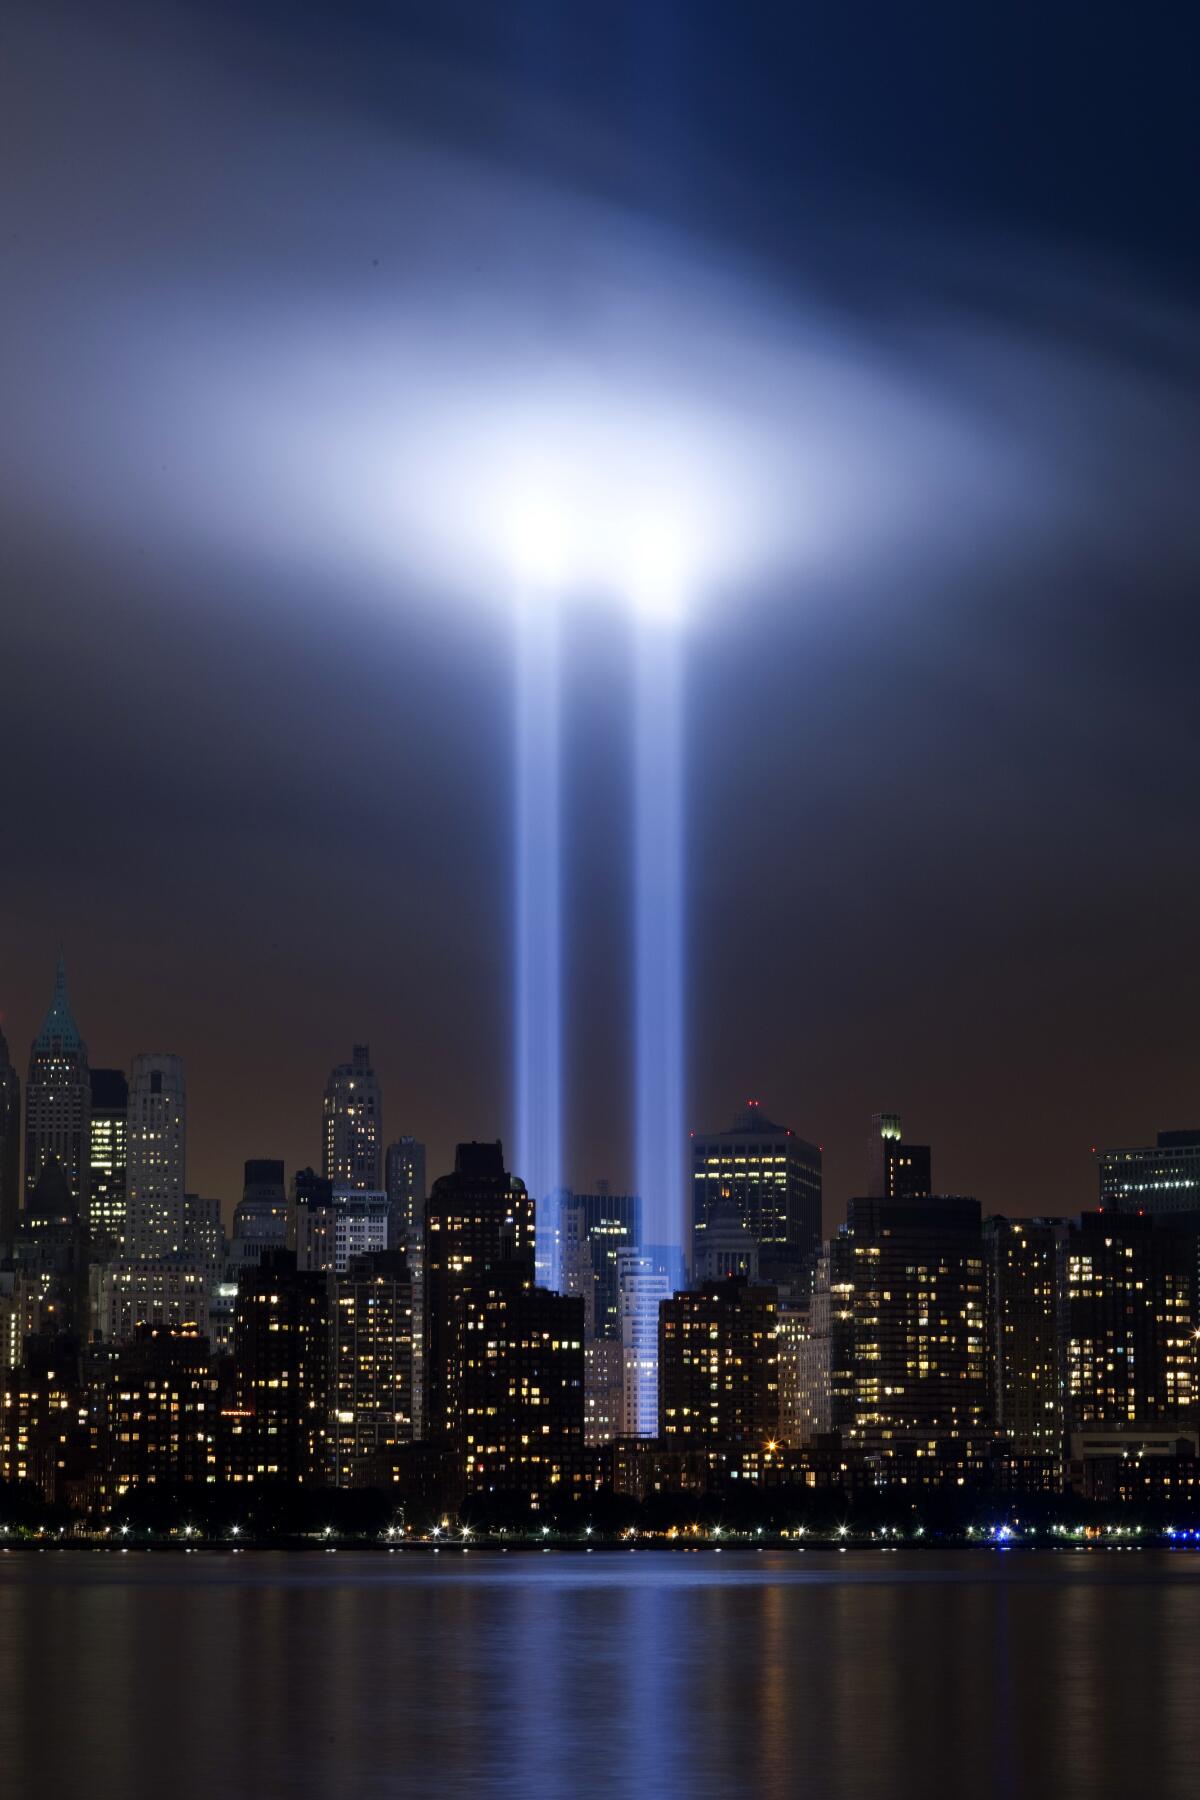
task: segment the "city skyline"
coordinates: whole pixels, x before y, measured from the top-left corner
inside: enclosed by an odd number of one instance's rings
[[[922,1135],[935,1143],[939,1175],[935,1192],[972,1194],[988,1213],[1021,1218],[1076,1215],[1096,1204],[1097,1159],[1131,1145],[1145,1146],[1149,1155],[1159,1137],[1179,1134],[1185,1143],[1197,1133],[1182,1114],[1168,1114],[1160,1104],[1142,1128],[1127,1132],[1124,1137],[1095,1135],[1087,1145],[1072,1145],[1073,1168],[1068,1191],[1028,1177],[1012,1192],[983,1183],[969,1172],[986,1161],[984,1144],[946,1153],[958,1134],[933,1131],[923,1122]],[[844,1220],[848,1203],[873,1191],[866,1122],[877,1123],[869,1104],[859,1109],[853,1134],[832,1147],[825,1138],[819,1143],[824,1230],[826,1235]],[[210,1124],[211,1135],[225,1144],[225,1156],[205,1155],[202,1138],[194,1147],[189,1134],[189,1191],[216,1194],[228,1226],[241,1193],[243,1165],[259,1157],[279,1155],[279,1144],[262,1144],[260,1131],[248,1123],[245,1139],[233,1144],[218,1118]],[[329,1098],[335,1080],[352,1075],[353,1061],[327,1067],[307,1105],[295,1097],[289,1098],[293,1146],[279,1157],[289,1173],[323,1164],[330,1132]],[[463,1141],[462,1129],[453,1132],[444,1153],[421,1129],[421,1121],[403,1113],[395,1134],[385,1124],[379,1136],[372,1119],[371,1155],[376,1159],[378,1189],[382,1192],[384,1153],[404,1134],[416,1139],[424,1151],[430,1180],[453,1167],[455,1145]],[[744,1100],[734,1096],[722,1114],[691,1127],[680,1150],[685,1162],[683,1203],[691,1219],[693,1179],[687,1164],[698,1141],[731,1134],[729,1119],[762,1105],[758,1097]],[[574,1192],[588,1192],[598,1181],[617,1192],[624,1184],[610,1171],[633,1166],[635,1158],[631,1143],[623,1155],[612,1153],[601,1168],[579,1173],[563,1185]],[[31,1048],[67,993],[65,952],[60,948],[56,958],[57,974],[52,1000],[30,1038]],[[15,1048],[10,1018],[6,1034],[10,1063],[20,1079],[23,1118],[26,1063]],[[134,1051],[117,1075],[126,1075],[134,1062],[162,1059],[164,1052]],[[494,1135],[506,1144],[515,1140],[510,1118],[503,1118]],[[192,1076],[189,1057],[171,1052],[167,1060],[184,1065],[190,1094]],[[385,1078],[369,1069],[374,1094],[385,1099]],[[354,1041],[354,1055],[373,1053],[372,1045]],[[795,1121],[788,1129],[802,1142],[806,1132]],[[928,1109],[914,1107],[908,1115],[925,1121]],[[762,1106],[764,1119],[777,1109],[773,1102]],[[472,1135],[484,1142],[493,1134],[481,1129]],[[899,1131],[899,1114],[878,1114],[885,1121],[894,1117]],[[92,1074],[111,1072],[92,1063]],[[72,971],[69,984],[72,995],[76,984]],[[928,1145],[917,1146],[928,1157]],[[837,1186],[830,1183],[831,1165]]]
[[[233,1198],[246,1155],[317,1164],[308,1097],[336,1046],[371,1041],[383,1083],[445,1167],[463,1130],[512,1136],[513,589],[494,569],[503,450],[528,413],[535,473],[558,442],[596,478],[588,553],[606,531],[624,447],[640,490],[660,455],[672,489],[715,486],[748,514],[687,520],[701,566],[685,629],[687,1125],[707,1130],[750,1093],[824,1144],[833,1203],[851,1196],[863,1106],[895,1106],[939,1146],[947,1179],[997,1207],[1054,1210],[1093,1142],[1136,1142],[1193,1112],[1196,845],[1179,827],[1195,792],[1194,369],[1186,145],[1169,106],[1108,142],[1083,104],[1062,132],[1046,96],[1073,104],[1079,39],[1059,20],[996,42],[954,15],[995,77],[968,120],[952,100],[954,54],[935,32],[919,55],[894,18],[873,23],[887,51],[831,118],[820,75],[848,53],[846,21],[777,19],[778,57],[705,4],[689,9],[685,62],[643,21],[596,20],[594,59],[533,4],[499,20],[457,1],[406,34],[346,21],[332,56],[320,21],[296,8],[283,67],[258,9],[217,6],[191,49],[136,3],[91,19],[58,0],[14,23],[12,119],[32,172],[9,196],[24,256],[5,303],[15,376],[2,453],[6,605],[0,623],[7,740],[31,752],[7,802],[14,859],[0,893],[0,1013],[24,1045],[44,1010],[42,970],[64,942],[92,1059],[123,1068],[144,1047],[171,1043],[187,1059],[199,1190]],[[561,640],[565,1101],[569,1178],[634,1183],[632,757],[636,631],[607,590],[567,597]],[[264,174],[282,154],[295,174],[282,207]],[[1099,88],[1124,78],[1087,33]],[[149,98],[178,96],[169,122]]]
[[[0,43],[0,1767],[13,1796],[474,1800],[1193,1800],[1200,1729],[1200,832],[1200,233],[1200,13],[1104,0],[842,0],[15,0]]]

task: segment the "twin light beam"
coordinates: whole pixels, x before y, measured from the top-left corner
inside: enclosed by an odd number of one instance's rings
[[[683,984],[683,702],[679,618],[680,578],[667,532],[631,533],[631,568],[622,585],[635,613],[634,906],[636,1073],[636,1178],[642,1201],[644,1250],[673,1269],[680,1267],[685,1242]],[[556,1196],[563,1183],[563,993],[561,729],[561,607],[571,581],[570,563],[550,522],[525,524],[518,543],[519,585],[516,634],[515,972],[516,1166],[536,1200],[540,1273],[547,1285],[560,1286]]]

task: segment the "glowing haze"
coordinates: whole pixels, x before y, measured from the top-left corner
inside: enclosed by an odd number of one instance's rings
[[[59,357],[52,380],[73,395],[74,430],[46,409],[45,369],[16,367],[14,401],[25,437],[20,483],[34,506],[53,507],[69,479],[75,516],[111,538],[165,537],[277,567],[332,570],[363,592],[432,591],[509,605],[514,572],[534,558],[576,595],[696,608],[722,590],[739,606],[753,585],[777,576],[869,567],[903,546],[929,556],[970,517],[981,527],[1011,523],[1011,508],[1028,500],[1028,468],[968,390],[884,336],[856,329],[811,292],[781,291],[758,269],[612,204],[418,143],[310,124],[292,152],[293,203],[284,217],[269,214],[270,195],[237,187],[279,125],[226,73],[220,96],[225,138],[216,169],[231,267],[214,287],[187,233],[147,258],[142,215],[154,192],[109,190],[73,223],[77,253],[95,235],[104,248],[79,317],[69,288],[59,292],[43,343]],[[125,101],[135,121],[158,77],[153,62]],[[372,278],[339,279],[342,266],[367,246]],[[17,285],[13,309],[46,304],[37,281]],[[328,207],[331,189],[347,196],[345,210]],[[203,74],[190,104],[203,111]]]
[[[659,1019],[687,992],[694,1124],[717,1123],[748,1090],[828,1146],[832,1206],[858,1182],[862,1114],[896,1102],[945,1153],[941,1178],[1002,1208],[1062,1210],[1104,1115],[1128,1142],[1190,1109],[1177,970],[1191,966],[1196,856],[1177,828],[1193,794],[1198,346],[1180,185],[1196,114],[1126,105],[1128,33],[1080,32],[1045,14],[994,33],[968,8],[916,35],[903,9],[877,8],[868,47],[845,9],[527,5],[330,9],[47,2],[17,15],[5,33],[2,521],[7,595],[0,650],[11,744],[41,747],[12,793],[13,870],[4,896],[9,1041],[32,1034],[60,933],[91,1041],[113,1019],[110,1061],[179,1035],[197,1108],[197,1186],[233,1197],[243,1155],[310,1160],[310,1096],[346,1043],[371,1035],[399,1126],[427,1129],[435,1171],[463,1132],[509,1132],[510,847],[510,674],[520,595],[541,587],[561,610],[563,702],[530,723],[564,742],[562,813],[565,1004],[581,1020],[563,1120],[526,1113],[523,1131],[578,1180],[620,1171],[631,1022],[606,1006],[630,960],[661,977]],[[637,734],[638,710],[668,724],[641,653],[666,619],[683,694],[692,805],[654,819],[629,796],[670,798],[671,739]],[[628,899],[652,849],[686,861],[690,943],[665,958]],[[524,889],[549,1005],[536,1032],[549,1057],[558,952],[538,922],[549,880]],[[644,1053],[639,1117],[672,1117],[683,1075]],[[689,55],[645,53],[643,27],[673,16]],[[987,82],[962,78],[953,51],[975,32]],[[79,770],[107,772],[116,802],[101,809]],[[1011,103],[1043,70],[1045,110]],[[546,74],[555,43],[584,89]],[[1161,872],[1148,930],[1145,868]],[[1142,973],[1112,982],[1144,940]],[[998,1106],[1033,1135],[995,1130]],[[1132,1072],[1128,1044],[1159,1048]],[[558,868],[553,829],[536,854]]]

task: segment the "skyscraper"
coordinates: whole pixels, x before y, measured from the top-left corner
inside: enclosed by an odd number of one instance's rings
[[[385,1177],[389,1216],[389,1243],[392,1248],[402,1247],[407,1243],[409,1234],[422,1229],[426,1190],[426,1147],[412,1136],[404,1136],[389,1145],[386,1152]]]
[[[594,1192],[582,1193],[562,1189],[557,1196],[560,1244],[559,1260],[562,1291],[585,1293],[589,1332],[599,1338],[620,1340],[618,1257],[621,1250],[637,1248],[641,1237],[641,1201],[637,1195],[611,1193],[602,1181]]]
[[[129,1342],[116,1349],[97,1396],[106,1481],[115,1499],[145,1487],[171,1488],[218,1479],[217,1416],[217,1379],[209,1354],[208,1340],[194,1331],[144,1325]]]
[[[985,1273],[979,1204],[966,1197],[937,1196],[918,1199],[863,1198],[850,1201],[847,1224],[830,1245],[830,1282],[837,1335],[834,1350],[851,1358],[848,1370],[831,1363],[830,1380],[835,1418],[862,1447],[888,1455],[915,1444],[924,1450],[937,1439],[978,1435],[992,1417],[985,1356]]]
[[[246,1420],[245,1439],[246,1475],[251,1481],[278,1478],[319,1486],[326,1480],[331,1328],[328,1279],[322,1274],[297,1271],[295,1255],[284,1249],[267,1249],[257,1267],[249,1268],[239,1286],[235,1313],[234,1356],[238,1405]]]
[[[369,1486],[379,1482],[379,1456],[413,1438],[413,1288],[407,1262],[402,1252],[384,1251],[353,1259],[337,1280],[333,1324],[333,1383],[331,1428],[334,1484],[340,1487]]]
[[[1200,1130],[1160,1130],[1155,1146],[1107,1150],[1097,1154],[1100,1208],[1155,1213],[1200,1212]]]
[[[298,1271],[333,1273],[336,1245],[336,1217],[332,1183],[309,1167],[296,1172],[293,1181],[293,1194],[288,1244],[296,1251]]]
[[[181,1254],[184,1248],[186,1168],[186,1094],[182,1060],[175,1055],[146,1052],[133,1058],[128,1119],[126,1249],[128,1257],[149,1259]]]
[[[88,1332],[88,1239],[76,1200],[64,1171],[54,1157],[49,1158],[20,1218],[14,1252],[23,1287],[27,1329],[48,1338],[65,1335],[82,1340]]]
[[[70,1010],[64,957],[59,954],[52,1005],[31,1048],[26,1093],[26,1119],[24,1193],[27,1206],[49,1159],[56,1158],[81,1216],[87,1216],[90,1157],[90,1082],[86,1047]]]
[[[364,1189],[335,1189],[333,1198],[334,1216],[334,1269],[339,1274],[344,1273],[355,1258],[383,1252],[389,1248],[389,1215],[387,1197],[383,1191],[372,1192]],[[403,1242],[398,1248],[403,1254]]]
[[[244,1165],[244,1184],[242,1197],[235,1209],[231,1259],[236,1268],[257,1265],[265,1249],[286,1247],[288,1239],[289,1211],[285,1189],[283,1161],[271,1159],[250,1159]]]
[[[20,1205],[20,1084],[17,1072],[11,1063],[7,1041],[0,1030],[0,1261],[11,1253]]]
[[[95,1246],[120,1246],[124,1239],[127,1194],[127,1140],[129,1097],[128,1081],[123,1071],[114,1069],[91,1069],[90,1074],[91,1113],[90,1120],[90,1173],[87,1221]]]
[[[535,1507],[554,1493],[566,1497],[581,1470],[584,1441],[584,1381],[583,1300],[535,1285],[533,1258],[498,1264],[469,1282],[464,1294],[461,1378],[462,1432],[468,1493],[520,1495]]]
[[[669,1297],[675,1284],[659,1260],[634,1248],[618,1251],[618,1300],[623,1363],[622,1434],[632,1436],[656,1436],[658,1428],[658,1316],[660,1303]]]
[[[1067,1402],[1070,1428],[1099,1425],[1124,1428],[1183,1424],[1189,1417],[1195,1391],[1196,1329],[1196,1233],[1148,1215],[1086,1212],[1072,1229],[1067,1248]]]
[[[811,1269],[820,1251],[822,1231],[822,1156],[819,1148],[765,1117],[757,1101],[750,1101],[728,1130],[692,1139],[693,1269],[701,1254],[706,1231],[716,1210],[733,1204],[747,1230],[760,1247],[762,1265],[784,1265],[793,1260],[803,1269]]]
[[[997,1216],[985,1221],[983,1230],[988,1282],[987,1332],[995,1424],[1021,1456],[1062,1455],[1064,1423],[1063,1409],[1066,1221],[1058,1219],[1009,1219]]]
[[[752,1284],[741,1276],[705,1282],[698,1288],[668,1297],[659,1308],[658,1431],[661,1438],[682,1444],[697,1440],[763,1445],[778,1438],[780,1414],[778,1351],[778,1296],[775,1287]]]
[[[908,1143],[903,1140],[900,1115],[896,1113],[877,1113],[872,1116],[868,1144],[868,1196],[889,1199],[910,1199],[926,1197],[932,1193],[931,1146]]]
[[[425,1307],[424,1312],[425,1351],[424,1362],[426,1436],[458,1444],[461,1439],[462,1415],[461,1377],[466,1292],[472,1281],[503,1263],[532,1263],[535,1235],[534,1203],[521,1180],[506,1171],[501,1143],[461,1143],[456,1151],[455,1171],[434,1182],[426,1205],[424,1244]]]
[[[325,1088],[323,1116],[323,1174],[336,1188],[382,1191],[382,1105],[368,1044],[355,1044],[351,1061],[334,1067]]]

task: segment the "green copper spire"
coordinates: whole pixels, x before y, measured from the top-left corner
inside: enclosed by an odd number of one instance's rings
[[[65,958],[60,949],[57,964],[54,993],[51,1005],[34,1044],[34,1051],[57,1050],[66,1052],[81,1051],[85,1047],[72,1013],[68,997]]]

